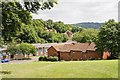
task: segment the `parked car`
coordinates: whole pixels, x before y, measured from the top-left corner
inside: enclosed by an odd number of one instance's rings
[[[5,59],[0,61],[3,63],[5,63],[11,61],[9,59]]]

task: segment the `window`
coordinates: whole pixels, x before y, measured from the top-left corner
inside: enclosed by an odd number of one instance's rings
[[[40,53],[42,53],[43,52],[41,47],[40,49]]]

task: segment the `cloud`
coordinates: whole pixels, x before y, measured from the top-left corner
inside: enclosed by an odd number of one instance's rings
[[[59,0],[59,1],[58,5],[57,5],[53,8],[50,10],[40,11],[42,10],[38,11],[38,15],[33,14],[33,18],[41,18],[45,20],[51,19],[55,21],[62,21],[66,23],[70,23],[85,22],[89,22],[87,21],[93,22],[91,21],[98,22],[104,22],[110,19],[114,19],[117,20],[118,10],[117,5],[119,0]]]

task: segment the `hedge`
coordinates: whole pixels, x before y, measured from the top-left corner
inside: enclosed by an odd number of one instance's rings
[[[40,56],[39,59],[39,61],[53,61],[51,62],[56,61],[58,61],[58,57],[57,56],[51,57],[53,56],[48,57],[48,58],[44,56]]]

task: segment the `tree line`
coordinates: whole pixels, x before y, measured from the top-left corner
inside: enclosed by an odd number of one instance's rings
[[[77,23],[72,25],[78,26],[84,28],[91,28],[98,29],[105,23],[92,22],[84,22],[80,23]]]
[[[120,22],[116,22],[115,20],[111,19],[110,20],[106,22],[98,29],[84,29],[80,32],[76,32],[73,37],[72,39],[78,42],[92,42],[96,43],[96,46],[98,53],[102,53],[107,50],[108,51],[110,52],[111,58],[118,58],[120,55]]]
[[[1,6],[2,4],[2,23],[0,29],[1,27],[2,32],[2,36],[1,40],[3,44],[6,44],[12,42],[13,40],[18,42],[19,43],[23,42],[32,43],[38,43],[55,42],[65,42],[67,40],[67,36],[66,36],[61,33],[64,33],[69,27],[69,25],[66,25],[62,22],[56,22],[53,26],[53,22],[51,20],[45,21],[38,19],[40,20],[32,20],[32,16],[31,13],[37,13],[37,12],[40,8],[41,10],[50,9],[56,4],[57,4],[57,1],[55,0],[45,0],[37,1],[37,0],[30,2],[32,1],[27,1],[27,2],[23,0],[22,5],[20,2],[16,2],[13,0],[9,1],[5,1],[0,3]],[[51,31],[46,31],[49,30],[50,30],[51,28]],[[62,27],[64,28],[61,28]]]
[[[64,24],[62,21],[54,22],[51,20],[49,20],[45,21],[41,19],[34,20],[32,17],[31,13],[38,13],[36,12],[40,9],[43,10],[47,9],[51,9],[58,2],[55,0],[42,0],[38,2],[26,2],[24,1],[22,5],[20,2],[10,1],[12,2],[2,2],[2,4],[0,3],[2,6],[2,23],[0,29],[1,27],[2,33],[2,39],[1,37],[2,44],[6,44],[12,42],[12,41],[16,41],[18,43],[26,42],[29,43],[45,43],[64,42],[68,40],[69,39],[68,36],[64,35],[64,33],[68,30],[74,33],[72,39],[78,42],[95,42],[97,46],[96,46],[99,52],[104,52],[102,51],[107,50],[111,52],[112,57],[118,57],[120,53],[120,23],[113,20],[109,20],[109,21],[104,23],[99,29],[87,29],[81,28],[77,26],[73,26],[69,24]]]
[[[22,23],[20,27],[21,27],[19,31],[15,30],[18,32],[12,32],[12,28],[9,28],[9,30],[3,29],[3,35],[2,40],[3,38],[4,43],[8,43],[12,41],[13,40],[18,42],[19,43],[23,42],[32,43],[55,43],[66,42],[69,38],[68,36],[64,34],[67,30],[68,30],[74,33],[82,30],[83,29],[79,27],[75,27],[69,24],[64,24],[64,23],[60,21],[56,22],[54,22],[51,20],[43,21],[45,20],[39,19],[34,19],[28,24],[24,24]]]

